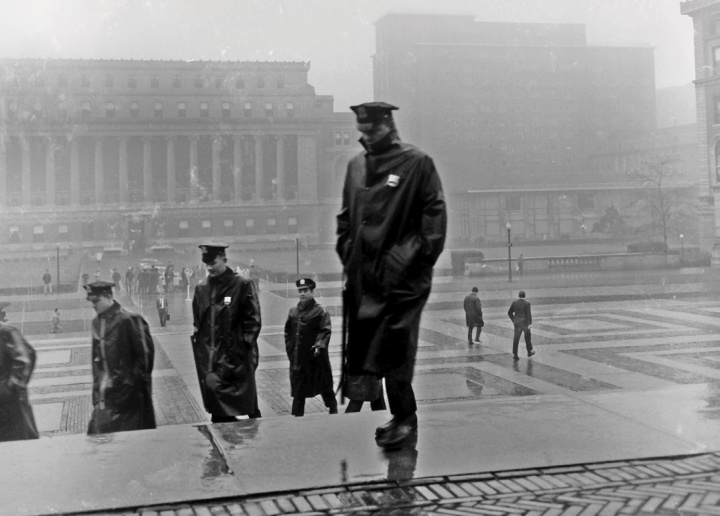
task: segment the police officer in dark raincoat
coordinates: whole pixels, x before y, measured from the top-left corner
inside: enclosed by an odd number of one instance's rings
[[[99,281],[85,286],[87,300],[91,302],[97,314],[92,323],[92,361],[93,383],[92,396],[93,410],[87,434],[95,434],[157,428],[152,399],[152,373],[154,362],[154,343],[147,323],[141,315],[128,311],[114,300],[112,290],[114,283]]]
[[[38,433],[28,395],[28,385],[36,360],[36,353],[17,329],[5,323],[6,319],[4,309],[9,303],[0,303],[0,441],[9,441],[31,439],[38,439]]]
[[[362,133],[361,143],[366,149],[350,161],[344,185],[342,207],[338,217],[338,237],[336,249],[342,261],[347,278],[346,302],[348,315],[347,376],[369,374],[384,377],[392,420],[376,430],[376,441],[381,447],[392,448],[411,440],[417,428],[416,403],[411,384],[416,356],[421,312],[430,294],[433,267],[443,249],[447,223],[446,206],[440,180],[432,159],[417,148],[400,140],[392,116],[395,106],[380,101],[350,107],[356,113],[358,130]]]
[[[252,418],[260,417],[255,379],[259,356],[257,340],[261,329],[261,316],[258,295],[253,282],[235,273],[226,263],[225,245],[219,244],[199,245],[209,275],[196,285],[192,304],[194,325],[192,343],[198,377],[205,408],[212,416],[212,423],[236,421],[236,416],[247,415]]]
[[[298,305],[290,309],[284,332],[286,349],[290,364],[290,372],[291,394],[293,401],[291,415],[300,417],[304,415],[305,399],[321,395],[326,406],[331,414],[337,414],[337,402],[334,395],[332,371],[328,353],[328,346],[331,334],[331,320],[328,311],[314,299],[315,282],[308,277],[295,281],[300,298]]]

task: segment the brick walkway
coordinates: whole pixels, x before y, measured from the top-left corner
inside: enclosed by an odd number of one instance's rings
[[[276,493],[269,496],[223,500],[222,502],[184,504],[176,506],[147,507],[113,514],[141,514],[145,516],[215,516],[228,515],[271,516],[289,514],[318,515],[429,515],[596,516],[657,514],[676,515],[720,515],[720,453],[711,453],[678,458],[642,460],[507,471],[469,475],[357,484],[310,491]],[[414,467],[412,450],[398,451],[395,467],[400,470]]]

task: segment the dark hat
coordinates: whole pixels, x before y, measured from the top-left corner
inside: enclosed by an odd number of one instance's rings
[[[474,287],[470,290],[474,293],[480,292],[478,291],[480,290],[476,287]]]
[[[199,247],[202,253],[202,258],[201,258],[204,263],[209,263],[213,261],[218,255],[225,253],[225,249],[229,246],[221,243],[207,243],[209,244],[200,245]]]
[[[308,278],[303,278],[296,280],[296,287],[299,288],[307,288],[314,289],[316,288],[316,284],[312,279]]]
[[[519,296],[521,298],[525,298],[526,296],[526,295],[525,291],[519,291],[518,297]]]
[[[349,107],[356,115],[357,123],[377,123],[385,119],[392,118],[392,111],[400,109],[398,107],[384,102],[371,102]]]
[[[84,288],[88,294],[96,295],[100,295],[106,293],[112,293],[112,288],[116,286],[114,283],[103,281],[95,281],[97,282],[90,283],[84,286]]]

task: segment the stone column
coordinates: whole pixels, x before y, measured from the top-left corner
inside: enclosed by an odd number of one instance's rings
[[[52,138],[48,137],[46,141],[46,206],[56,206],[56,186],[55,155],[55,142]]]
[[[95,204],[104,204],[105,200],[104,189],[103,154],[103,142],[101,138],[96,138],[95,143]]]
[[[219,136],[213,139],[212,144],[212,151],[211,155],[212,163],[211,165],[212,169],[212,196],[213,202],[221,202],[221,176],[220,153],[222,142]]]
[[[315,135],[298,135],[297,140],[298,149],[297,153],[298,157],[298,199],[311,200],[317,200],[317,168],[316,145]]]
[[[285,199],[287,198],[285,190],[285,152],[284,148],[285,138],[282,134],[276,137],[276,165],[277,163],[276,172],[276,181],[277,199]]]
[[[233,170],[234,184],[234,197],[236,202],[242,200],[242,137],[235,137],[233,145],[233,160],[234,166]]]
[[[0,137],[0,207],[7,206],[7,174],[6,153],[6,149],[7,139]]]
[[[167,137],[167,191],[167,201],[174,204],[177,200],[176,185],[175,155],[175,137]]]
[[[262,137],[259,135],[255,135],[255,199],[260,200],[264,199],[264,188],[263,165],[263,158]]]
[[[197,203],[199,194],[198,159],[198,136],[190,136],[190,168],[189,172],[190,176],[191,194],[191,201]]]
[[[127,137],[119,137],[119,199],[121,203],[127,203],[129,196],[128,160]]]
[[[31,205],[32,194],[31,185],[31,174],[30,151],[30,144],[29,137],[21,138],[21,144],[22,152],[21,161],[22,181],[21,185],[22,191],[22,205],[27,206]]]
[[[71,199],[71,205],[78,205],[80,200],[79,155],[78,143],[77,138],[73,137],[71,141],[70,168]]]
[[[152,155],[151,150],[151,140],[148,136],[143,139],[143,178],[144,200],[146,202],[150,202],[153,200],[152,189],[152,168],[151,159]]]

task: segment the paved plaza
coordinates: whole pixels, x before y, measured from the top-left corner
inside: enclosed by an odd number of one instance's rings
[[[389,454],[378,451],[371,439],[373,427],[390,417],[386,412],[328,416],[320,398],[308,400],[305,419],[289,418],[291,399],[283,332],[287,310],[297,301],[294,287],[261,283],[263,320],[257,381],[263,419],[211,426],[202,407],[189,341],[192,319],[185,293],[170,294],[171,322],[160,329],[152,295],[131,299],[120,292],[120,303],[146,316],[157,344],[153,394],[159,431],[115,434],[113,446],[150,446],[139,442],[165,431],[171,441],[208,446],[217,463],[203,465],[201,485],[178,491],[145,492],[111,501],[89,492],[82,508],[54,497],[46,512],[76,512],[125,507],[125,511],[153,514],[284,514],[289,513],[380,514],[720,514],[720,426],[720,274],[713,270],[691,269],[676,271],[552,274],[514,279],[438,277],[423,318],[414,386],[421,413],[419,439],[416,446]],[[89,307],[80,294],[13,304],[9,322],[21,326],[39,355],[29,392],[42,437],[40,442],[2,445],[6,451],[25,453],[40,446],[51,458],[60,448],[93,445],[84,434],[90,413]],[[511,357],[512,326],[505,312],[521,287],[533,305],[533,343],[538,354],[515,361]],[[461,300],[474,285],[479,287],[486,320],[480,343],[468,345]],[[337,315],[340,305],[339,282],[318,283],[318,300]],[[48,334],[51,309],[58,303],[63,313],[63,334]],[[336,331],[329,347],[334,374],[339,377],[340,337]],[[147,459],[158,469],[166,452],[156,438]],[[15,504],[18,514],[42,514],[44,510]],[[332,317],[333,329],[341,328],[340,317]],[[217,483],[206,492],[209,476]],[[177,452],[177,468],[182,464],[182,452]],[[147,480],[157,473],[137,473]]]

